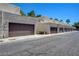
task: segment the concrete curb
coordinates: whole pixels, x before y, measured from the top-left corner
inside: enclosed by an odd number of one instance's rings
[[[34,40],[47,37],[59,35],[71,33],[76,32],[78,31],[71,31],[73,32],[69,32],[57,33],[53,34],[41,35],[34,35],[24,36],[12,37],[1,39],[0,40],[0,44],[3,43],[9,43],[19,41],[25,40],[26,41],[30,40]]]

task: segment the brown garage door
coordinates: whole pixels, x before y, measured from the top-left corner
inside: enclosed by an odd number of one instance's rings
[[[50,27],[50,32],[53,33],[57,33],[57,28],[55,27]]]
[[[18,36],[29,35],[33,35],[34,33],[34,25],[30,24],[26,24],[14,23],[9,23],[9,37]]]

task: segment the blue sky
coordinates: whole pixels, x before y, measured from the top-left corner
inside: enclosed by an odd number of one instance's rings
[[[61,19],[65,22],[66,19],[70,19],[71,20],[71,24],[73,24],[75,22],[79,21],[79,4],[77,3],[68,3],[70,4],[66,3],[16,3],[15,5],[19,6],[22,11],[26,14],[31,11],[34,10],[36,14],[37,16],[37,14],[41,14],[42,16],[46,16],[50,18],[58,18],[60,21]]]

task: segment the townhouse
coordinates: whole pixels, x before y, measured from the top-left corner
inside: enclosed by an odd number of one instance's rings
[[[49,34],[63,32],[71,31],[75,29],[75,28],[67,24],[59,22],[52,20],[48,19],[50,18],[44,17],[36,17],[22,16],[20,14],[20,8],[12,4],[8,4],[4,3],[5,4],[0,4],[0,38],[4,38],[18,36],[30,35],[41,34]]]

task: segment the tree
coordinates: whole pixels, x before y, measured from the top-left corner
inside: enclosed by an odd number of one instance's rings
[[[54,18],[49,18],[52,20]]]
[[[22,16],[26,16],[22,10],[20,10],[21,17]]]
[[[60,21],[56,18],[53,20],[58,21]]]
[[[68,25],[70,23],[70,19],[67,19],[66,22]]]
[[[38,15],[35,17],[41,17],[43,15]]]
[[[63,22],[63,20],[60,20],[60,22]]]
[[[28,16],[35,17],[35,13],[33,9],[32,11],[31,11],[26,15]]]
[[[74,28],[75,26],[78,31],[79,29],[79,22],[76,22],[73,24]]]

